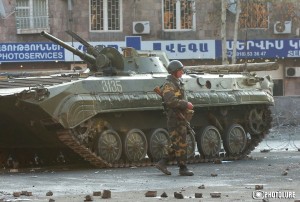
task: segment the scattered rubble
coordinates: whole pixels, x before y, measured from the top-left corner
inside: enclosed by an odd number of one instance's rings
[[[167,198],[169,196],[165,193],[167,192],[163,192],[161,195],[162,198]]]
[[[13,192],[13,196],[16,197],[20,197],[21,193],[22,192]]]
[[[157,195],[157,191],[148,191],[145,193],[145,197],[156,197]]]
[[[220,198],[221,197],[221,193],[219,192],[214,192],[210,193],[211,197],[214,198]]]
[[[111,191],[109,190],[103,190],[103,193],[102,198],[105,199],[111,198]]]
[[[85,198],[84,202],[85,201],[93,201],[93,200],[92,196],[88,195],[86,195]]]
[[[178,199],[183,199],[184,198],[182,193],[180,192],[174,192],[174,197]]]
[[[26,195],[27,193],[27,191],[21,191],[21,195]]]
[[[21,191],[21,195],[28,196],[32,196],[32,192],[25,191]]]
[[[282,175],[285,176],[288,174],[288,171],[286,170],[282,172]]]
[[[20,197],[21,195],[26,196],[32,196],[32,192],[24,191],[20,191],[22,192],[13,192],[12,196],[13,195],[15,197]]]
[[[220,200],[225,200],[221,198],[224,198],[229,197],[225,192],[227,191],[210,189],[214,187],[213,184],[206,188],[204,184],[200,184],[202,180],[197,182],[193,187],[194,192],[188,192],[190,186],[180,185],[179,189],[177,188],[173,191],[174,195],[174,200],[178,199],[182,199],[193,198],[201,201],[205,198],[212,198],[209,200],[214,200],[213,198],[220,198]],[[292,161],[288,163],[284,162],[285,163],[279,165],[280,167],[274,163],[271,165],[276,169],[272,169],[273,172],[272,175],[290,175],[286,177],[281,177],[280,182],[293,181],[294,175],[295,175],[300,167],[299,161],[294,162]],[[20,197],[22,198],[16,198],[13,200],[35,200],[34,198],[28,199],[22,197],[22,196],[32,196],[32,192],[31,193],[28,187],[28,191],[23,189],[24,190],[15,190],[8,192],[0,191],[0,198],[0,202],[6,201],[7,199],[1,197],[3,195],[10,195],[4,197],[12,198],[12,194],[15,197]],[[161,191],[152,191],[151,190],[142,192],[142,196],[149,197],[155,197],[162,198],[159,200],[172,200],[172,191],[167,192]],[[93,198],[89,199],[87,197],[85,201],[99,200],[101,198],[96,198],[96,196],[102,197],[103,191],[104,190],[98,191],[97,190],[89,193]],[[252,180],[251,183],[247,184],[246,189],[251,189],[255,188],[255,190],[262,190],[267,188],[260,184],[254,185]],[[211,172],[211,176],[218,176],[215,172],[219,172],[219,169],[208,169],[206,173],[206,178],[209,177],[209,172]],[[261,166],[263,169],[270,168],[271,164],[267,163],[262,163]],[[44,195],[46,191],[47,192],[46,196],[51,196],[53,195],[52,191],[47,191],[51,187],[49,187],[44,190]],[[49,200],[49,202],[55,202],[54,198],[47,197],[45,201]],[[219,177],[222,178],[214,178],[217,179],[223,180],[222,176],[226,174],[222,172]],[[292,201],[296,202],[300,202],[300,199],[293,199]],[[85,200],[84,199],[85,195],[81,195],[81,201]],[[255,180],[258,180],[257,183],[260,181],[260,178],[255,178]],[[223,196],[221,197],[221,195],[218,191],[222,192]],[[30,173],[29,178],[32,178],[32,175]],[[222,168],[226,164],[225,160]],[[111,196],[111,191],[107,190],[109,193]],[[207,189],[209,190],[200,190],[198,189]],[[53,171],[49,170],[48,173],[50,173]],[[32,183],[33,187],[36,184]],[[33,195],[38,194],[34,192]],[[263,153],[261,156],[265,156]],[[294,180],[296,182],[297,177]],[[5,172],[8,173],[7,169]],[[266,199],[262,201],[267,201]],[[170,194],[170,197],[167,195]],[[230,196],[231,200],[232,196]]]
[[[263,189],[263,185],[255,185],[255,190],[262,190]]]
[[[203,194],[201,193],[195,193],[195,198],[202,198],[203,196]]]
[[[93,194],[93,196],[101,196],[101,191],[94,191]]]
[[[46,194],[46,196],[53,196],[53,192],[52,191],[48,191]]]
[[[218,176],[218,174],[216,173],[211,173],[211,176],[214,177]]]

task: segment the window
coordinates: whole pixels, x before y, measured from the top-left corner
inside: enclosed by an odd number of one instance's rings
[[[268,5],[266,2],[262,2],[258,0],[257,1],[253,0],[251,1],[247,0],[241,2],[240,27],[243,28],[268,28],[268,14],[269,16],[268,9]]]
[[[122,4],[122,0],[90,0],[90,27],[91,31],[121,31],[122,27],[121,26],[121,18],[122,14],[121,12]]]
[[[194,1],[190,0],[163,0],[163,25],[165,30],[190,30],[194,28],[195,22],[195,14],[194,12],[195,8]]]
[[[16,25],[18,34],[19,33],[38,33],[43,30],[47,30],[49,29],[48,18],[48,0],[16,0],[16,20],[17,24]]]

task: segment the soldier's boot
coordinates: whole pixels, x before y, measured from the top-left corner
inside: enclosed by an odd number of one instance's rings
[[[165,174],[167,175],[171,175],[171,173],[167,168],[167,160],[165,159],[161,159],[155,166],[155,167]]]
[[[192,176],[195,174],[193,172],[186,167],[186,165],[180,165],[179,172],[180,175],[183,176]]]

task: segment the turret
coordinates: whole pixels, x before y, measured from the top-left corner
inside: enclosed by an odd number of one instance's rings
[[[101,50],[93,49],[93,47],[85,41],[83,45],[87,45],[88,44],[88,50],[93,50],[86,53],[85,53],[73,47],[59,39],[44,31],[41,34],[41,35],[66,49],[78,56],[83,60],[91,65],[91,71],[98,72],[102,71],[105,74],[111,75],[115,75],[117,72],[117,70],[123,70],[124,66],[123,56],[114,48],[108,47],[106,47]],[[78,42],[82,42],[84,41],[80,41]],[[73,32],[72,35],[73,37]]]
[[[266,71],[277,70],[279,67],[278,63],[274,62],[266,62],[262,63],[254,63],[238,64],[218,65],[206,65],[192,66],[188,66],[184,67],[184,69],[192,71],[201,72],[243,72],[262,71]]]
[[[96,58],[94,56],[87,53],[82,52],[77,49],[73,47],[68,44],[65,43],[61,40],[42,30],[41,35],[55,43],[61,46],[70,51],[81,58],[81,59],[90,63],[91,64],[96,64]]]

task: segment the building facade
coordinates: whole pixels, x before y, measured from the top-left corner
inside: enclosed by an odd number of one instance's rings
[[[123,46],[131,46],[137,49],[148,50],[164,50],[170,59],[180,59],[185,65],[212,64],[221,64],[222,52],[221,20],[222,0],[154,0],[150,1],[142,0],[10,0],[1,0],[0,5],[0,71],[22,71],[30,69],[68,69],[83,62],[80,59],[62,48],[52,43],[40,35],[40,31],[46,31],[79,49],[85,51],[84,47],[73,39],[66,31],[71,30],[93,45],[113,46],[120,50]],[[300,71],[300,41],[299,37],[300,23],[300,0],[279,1],[273,0],[241,0],[241,11],[239,16],[237,34],[237,63],[251,62],[276,61],[280,64],[280,70],[269,72],[275,81],[275,95],[299,95]],[[230,63],[233,52],[233,41],[237,10],[237,0],[226,0],[226,24],[227,54]]]

